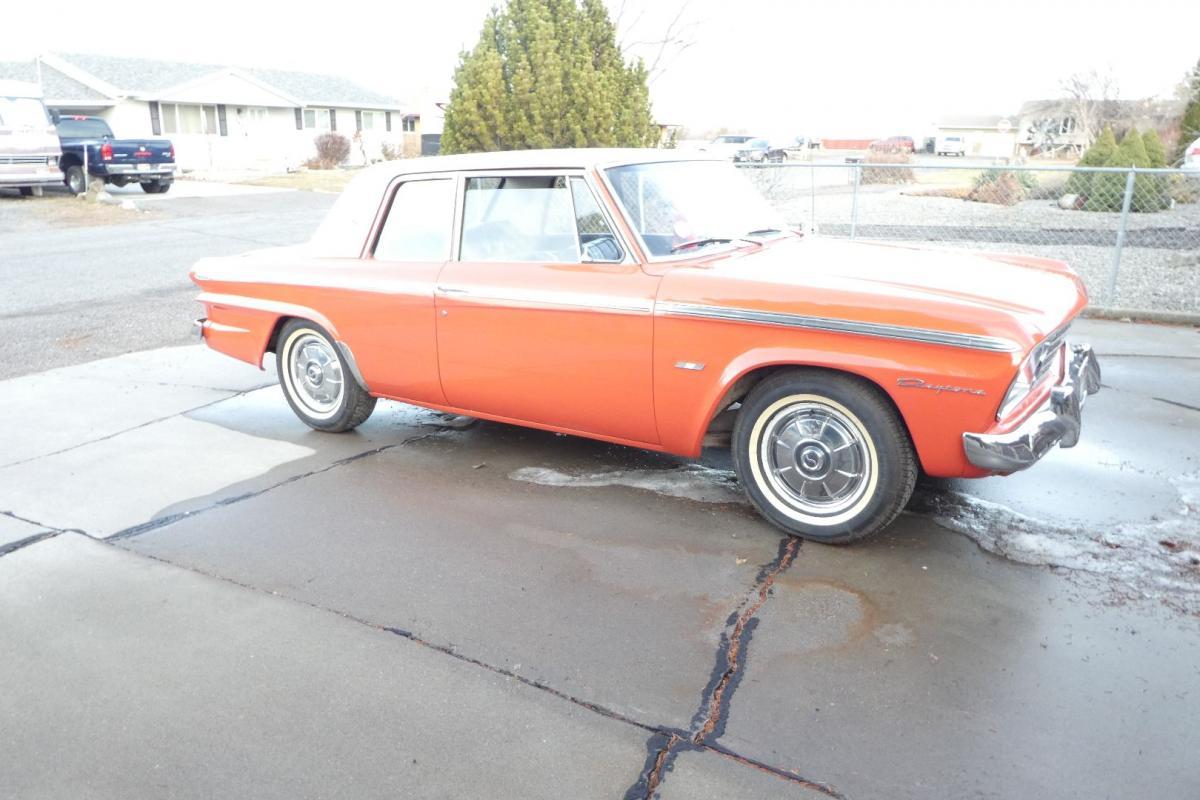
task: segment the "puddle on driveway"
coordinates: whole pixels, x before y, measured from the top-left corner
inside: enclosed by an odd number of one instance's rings
[[[946,488],[919,487],[907,510],[972,539],[984,550],[1022,564],[1051,567],[1069,574],[1097,577],[1105,581],[1108,598],[1116,602],[1134,599],[1156,600],[1182,613],[1200,614],[1200,471],[1167,479],[1179,495],[1177,506],[1142,522],[1116,522],[1109,526],[1083,525],[1073,526],[1045,521],[1012,510],[1005,505]],[[668,468],[629,469],[573,474],[542,467],[524,467],[509,474],[510,479],[556,487],[588,487],[623,486],[706,503],[747,503],[732,471],[694,464]]]

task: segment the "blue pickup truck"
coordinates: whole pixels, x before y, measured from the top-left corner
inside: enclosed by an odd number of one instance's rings
[[[87,181],[84,170],[91,176],[118,187],[137,182],[147,194],[167,193],[174,179],[176,167],[174,147],[168,139],[135,140],[131,139],[116,139],[106,121],[98,117],[84,116],[61,116],[55,122],[62,150],[60,162],[64,183],[71,192],[79,194],[87,189]]]

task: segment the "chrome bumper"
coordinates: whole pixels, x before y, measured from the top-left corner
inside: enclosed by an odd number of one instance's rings
[[[1070,348],[1071,358],[1063,382],[1053,388],[1047,402],[1019,427],[1006,433],[993,434],[963,433],[963,443],[967,459],[974,466],[997,473],[1006,474],[1028,468],[1055,446],[1072,447],[1078,442],[1081,428],[1081,411],[1087,397],[1099,391],[1101,376],[1099,365],[1089,345],[1075,345]]]

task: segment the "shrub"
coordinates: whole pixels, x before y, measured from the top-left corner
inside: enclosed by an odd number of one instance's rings
[[[914,174],[911,168],[873,168],[864,165],[861,169],[860,183],[867,184],[898,184],[914,182]],[[908,164],[911,160],[909,155],[904,153],[875,151],[868,153],[863,163],[867,165],[874,164]]]
[[[1027,198],[1029,192],[1037,187],[1037,179],[1033,174],[1026,172],[1016,172],[1009,170],[988,169],[979,174],[976,178],[972,189],[965,198],[972,201],[1004,205],[1013,205]]]
[[[383,142],[381,145],[381,155],[384,160],[388,161],[400,159],[402,156],[401,148],[387,142]]]
[[[314,139],[317,152],[317,161],[322,169],[333,169],[345,161],[350,155],[350,141],[343,135],[332,131],[321,134]]]
[[[1118,146],[1111,127],[1105,127],[1101,135],[1088,149],[1080,160],[1077,165],[1083,167],[1101,167],[1106,165],[1108,161],[1117,150]],[[1065,193],[1086,196],[1090,195],[1091,183],[1096,173],[1073,173],[1068,181]]]

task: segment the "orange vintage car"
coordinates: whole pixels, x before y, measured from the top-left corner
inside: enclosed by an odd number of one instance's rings
[[[746,495],[767,519],[790,533],[825,542],[847,542],[885,527],[906,504],[918,475],[977,477],[1025,469],[1054,447],[1076,444],[1084,399],[1099,388],[1099,367],[1089,347],[1067,342],[1068,326],[1088,301],[1081,280],[1061,261],[850,242],[803,235],[790,228],[732,165],[662,151],[581,149],[490,153],[389,162],[369,169],[351,183],[308,245],[200,260],[192,273],[207,315],[195,324],[211,348],[262,367],[265,352],[273,352],[285,397],[301,420],[317,430],[341,433],[365,421],[379,398],[693,457],[706,445],[728,444]]]

